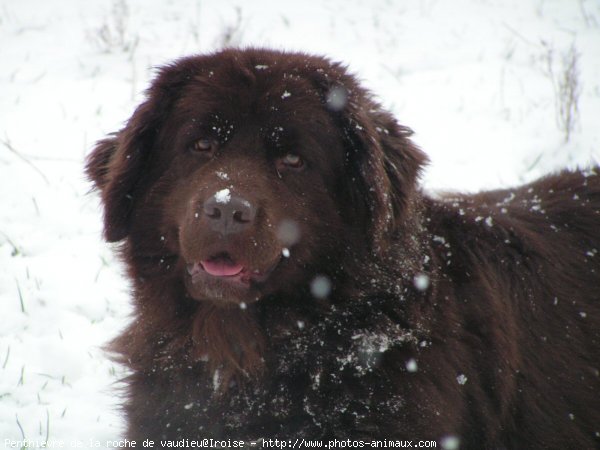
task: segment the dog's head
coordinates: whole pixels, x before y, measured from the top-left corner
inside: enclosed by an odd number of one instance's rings
[[[409,132],[384,111],[341,65],[311,55],[255,50],[231,50],[183,59],[161,69],[148,91],[146,101],[139,106],[123,129],[99,143],[89,157],[86,171],[100,192],[104,207],[104,235],[109,242],[127,241],[129,260],[153,274],[165,272],[180,280],[190,298],[224,305],[250,303],[272,293],[294,289],[309,282],[320,273],[334,279],[348,261],[382,251],[389,236],[399,227],[412,202],[419,170],[427,158],[408,140]]]

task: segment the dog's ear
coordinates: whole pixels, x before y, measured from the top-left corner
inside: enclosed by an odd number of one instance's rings
[[[153,143],[159,123],[161,99],[156,94],[151,92],[147,101],[138,107],[124,128],[106,139],[99,141],[94,149],[87,159],[86,173],[99,191],[104,208],[104,237],[109,242],[117,242],[128,236],[131,211],[134,203],[136,186],[143,174],[144,167],[147,163],[153,150]]]
[[[379,105],[372,104],[365,107],[349,106],[346,117],[348,146],[353,149],[352,165],[362,182],[358,186],[367,201],[371,217],[373,242],[375,250],[381,251],[387,236],[396,231],[406,222],[406,218],[412,216],[413,202],[417,188],[418,178],[427,159],[426,155],[410,141],[409,136],[413,133],[410,129],[399,125],[390,114],[380,109]]]
[[[116,242],[125,238],[129,232],[131,213],[136,200],[137,189],[151,161],[153,152],[156,151],[156,139],[162,124],[178,94],[178,90],[190,77],[191,69],[185,60],[173,65],[162,68],[145,95],[146,99],[135,111],[123,129],[98,142],[86,161],[86,174],[100,192],[101,198],[104,208],[104,236],[107,241]]]
[[[102,191],[107,181],[108,166],[113,154],[115,153],[117,146],[117,135],[114,133],[96,143],[94,150],[87,157],[85,169],[86,174],[93,183],[95,189]]]
[[[413,134],[410,129],[400,125],[391,114],[381,108],[371,97],[343,68],[334,64],[337,73],[326,75],[322,72],[316,71],[317,83],[324,94],[323,102],[337,120],[342,130],[347,150],[346,161],[353,180],[357,198],[363,200],[370,217],[369,230],[371,234],[373,247],[377,251],[381,251],[387,236],[399,229],[409,215],[409,210],[412,206],[420,173],[429,158],[408,138]]]

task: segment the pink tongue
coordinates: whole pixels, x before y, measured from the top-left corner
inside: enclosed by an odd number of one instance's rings
[[[218,259],[214,260],[207,260],[200,262],[205,271],[211,275],[216,276],[232,276],[237,275],[243,270],[243,266],[238,264],[233,263],[222,259]]]

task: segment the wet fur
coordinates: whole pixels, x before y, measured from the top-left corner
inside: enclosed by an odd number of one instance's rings
[[[88,159],[87,171],[104,201],[105,239],[116,242],[133,284],[134,315],[130,327],[110,346],[117,359],[130,368],[125,406],[129,438],[141,440],[211,437],[253,439],[262,437],[434,439],[457,436],[463,449],[600,448],[600,177],[598,168],[573,172],[565,171],[515,189],[431,198],[418,190],[417,179],[427,157],[409,140],[410,131],[385,112],[341,65],[316,56],[260,50],[229,50],[215,54],[186,58],[162,69],[148,91],[147,98],[123,129],[99,143]],[[185,134],[180,128],[188,116],[201,113],[202,108],[232,116],[243,110],[258,121],[257,128],[235,127],[230,152],[219,157],[235,174],[235,181],[245,192],[257,192],[273,220],[289,215],[303,225],[303,240],[291,254],[290,262],[269,280],[259,301],[240,307],[190,299],[182,280],[185,269],[180,233],[201,233],[182,219],[187,202],[204,189],[214,192],[224,186],[175,154]],[[298,182],[285,173],[280,181],[265,161],[247,151],[264,145],[256,135],[269,120],[288,122],[324,151],[316,157],[318,170]],[[326,300],[312,297],[309,285],[315,275],[327,275],[333,288]],[[342,88],[349,98],[341,110],[330,105],[328,93]],[[265,255],[273,251],[268,228],[255,229]],[[427,274],[430,285],[422,292],[412,282],[418,274]],[[281,111],[270,114],[259,92],[266,92]],[[260,260],[260,253],[239,243],[248,258]],[[221,102],[210,100],[205,90],[221,92]],[[291,98],[280,96],[290,88]]]

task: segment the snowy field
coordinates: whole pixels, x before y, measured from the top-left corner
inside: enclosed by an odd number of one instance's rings
[[[507,186],[528,181],[550,171],[600,162],[600,3],[596,0],[345,0],[325,1],[123,0],[89,1],[67,0],[0,0],[0,446],[8,445],[4,439],[63,440],[67,448],[77,440],[85,447],[123,436],[115,383],[124,371],[107,360],[100,347],[121,330],[128,316],[128,285],[108,245],[101,242],[100,207],[82,173],[82,161],[97,139],[119,128],[132,112],[156,67],[176,57],[233,45],[256,45],[324,54],[346,63],[399,119],[416,131],[415,140],[433,159],[423,181],[427,190],[474,190]]]

